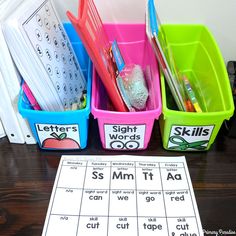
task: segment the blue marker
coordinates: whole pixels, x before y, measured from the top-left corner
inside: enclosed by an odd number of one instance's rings
[[[114,40],[112,44],[112,49],[113,55],[115,59],[116,64],[119,72],[121,72],[125,66],[125,63],[122,56],[120,51],[116,40]]]
[[[158,26],[156,16],[155,8],[154,4],[154,0],[149,0],[148,4],[150,16],[150,24],[151,30],[153,35],[156,36],[158,35]]]

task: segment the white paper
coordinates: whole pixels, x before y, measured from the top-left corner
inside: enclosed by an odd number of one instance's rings
[[[191,181],[189,174],[187,165],[184,157],[161,157],[139,156],[62,156],[58,169],[50,201],[42,235],[45,236],[59,235],[76,236],[132,236],[154,236],[158,235],[165,236],[179,236],[184,235],[203,236],[202,228]]]

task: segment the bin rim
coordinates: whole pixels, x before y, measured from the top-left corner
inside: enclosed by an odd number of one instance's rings
[[[92,100],[91,108],[91,112],[93,115],[95,119],[100,118],[107,118],[116,120],[119,119],[124,119],[123,117],[124,115],[126,119],[139,120],[144,119],[148,120],[149,119],[158,119],[161,114],[161,109],[160,107],[156,109],[148,111],[127,112],[110,111],[106,110],[102,110],[94,107],[94,101]],[[140,117],[138,118],[137,119],[137,114]],[[123,118],[120,118],[121,117]]]
[[[207,112],[187,112],[183,111],[173,110],[167,108],[163,108],[163,114],[164,118],[165,118],[171,115],[172,116],[180,115],[182,116],[189,117],[193,117],[193,115],[195,119],[195,117],[202,118],[212,118],[213,116],[218,118],[221,117],[225,117],[223,118],[229,120],[232,116],[234,112],[234,107],[226,111]]]

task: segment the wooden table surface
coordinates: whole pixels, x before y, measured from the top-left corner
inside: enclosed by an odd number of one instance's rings
[[[224,130],[220,131],[214,144],[208,152],[187,152],[183,153],[166,151],[162,148],[162,144],[160,138],[159,126],[156,122],[148,149],[144,151],[132,152],[113,152],[102,149],[98,133],[96,121],[91,121],[88,144],[87,148],[83,150],[66,152],[44,151],[40,150],[37,145],[27,145],[9,144],[8,139],[4,138],[0,139],[0,236],[14,235],[19,236],[34,236],[41,235],[48,205],[61,154],[96,155],[129,154],[150,156],[151,155],[168,156],[185,155],[193,185],[196,198],[205,235],[232,235],[236,235],[236,139],[230,138],[226,136]]]

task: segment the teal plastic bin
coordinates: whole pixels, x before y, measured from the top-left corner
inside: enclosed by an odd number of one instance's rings
[[[87,80],[87,103],[84,109],[74,111],[52,112],[33,110],[28,101],[26,97],[23,93],[20,94],[18,104],[18,108],[21,115],[28,120],[29,123],[34,136],[36,139],[38,144],[41,149],[54,150],[70,150],[83,149],[87,146],[88,130],[90,110],[91,92],[92,64],[88,56],[86,51],[73,27],[70,23],[66,23],[64,26],[79,61],[82,70],[84,75]]]

